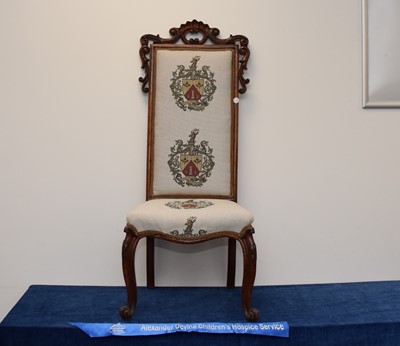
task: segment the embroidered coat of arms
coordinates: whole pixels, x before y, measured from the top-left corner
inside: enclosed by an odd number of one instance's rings
[[[192,200],[179,201],[181,200],[170,201],[165,204],[167,206],[174,209],[199,209],[206,208],[215,204],[210,201],[204,200],[196,200],[190,199]]]
[[[186,144],[180,139],[175,141],[175,145],[170,148],[171,153],[169,155],[168,164],[174,180],[178,184],[182,186],[190,186],[201,187],[207,180],[207,178],[211,176],[211,172],[215,164],[213,154],[213,149],[208,146],[208,141],[203,140],[197,145],[195,139],[199,132],[199,129],[193,129],[189,135],[189,139]]]
[[[197,68],[197,64],[200,59],[200,56],[196,56],[191,59],[191,64],[188,69],[182,65],[178,65],[176,71],[172,72],[173,78],[171,78],[172,83],[171,83],[170,87],[176,103],[178,107],[185,111],[187,110],[202,111],[209,105],[217,88],[215,84],[214,73],[210,70],[210,66],[203,66],[199,69]]]

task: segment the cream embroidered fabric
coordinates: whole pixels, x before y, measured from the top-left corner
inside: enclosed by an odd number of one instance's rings
[[[153,199],[138,206],[127,215],[127,222],[132,225],[139,231],[152,230],[182,236],[195,236],[207,234],[219,231],[230,231],[239,232],[245,227],[253,222],[253,215],[247,210],[236,203],[228,200],[206,199],[191,200],[183,199]]]
[[[155,84],[154,149],[153,195],[180,194],[200,194],[229,195],[231,184],[231,116],[233,95],[232,88],[232,64],[233,54],[231,50],[178,50],[158,49],[155,54],[156,62],[153,80]],[[206,140],[208,147],[212,149],[213,160],[215,164],[205,182],[200,186],[181,186],[176,181],[168,163],[172,149],[180,139],[184,145],[188,142],[191,133],[194,129],[198,129],[198,133],[195,139],[197,145]],[[173,77],[173,72],[179,71],[179,65],[183,68],[189,68],[194,57],[198,58],[196,70],[201,71],[204,66],[209,66],[209,70],[214,74],[216,90],[212,95],[212,99],[201,111],[191,110],[184,110],[178,106],[171,90],[171,81]],[[181,160],[177,154],[176,161]]]

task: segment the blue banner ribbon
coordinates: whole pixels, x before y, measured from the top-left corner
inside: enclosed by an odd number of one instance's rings
[[[138,323],[134,324],[93,323],[69,322],[70,324],[79,328],[91,337],[124,336],[145,336],[156,335],[180,332],[220,333],[253,334],[258,335],[282,337],[289,337],[289,327],[287,322],[244,323],[228,323],[214,322],[192,323],[162,323],[142,324]]]

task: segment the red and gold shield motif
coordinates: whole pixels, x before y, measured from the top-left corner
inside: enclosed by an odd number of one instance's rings
[[[197,176],[200,172],[202,168],[203,164],[203,159],[202,155],[197,155],[183,154],[184,153],[180,154],[180,167],[183,174],[187,177],[193,177]]]
[[[202,79],[183,79],[182,82],[182,92],[185,98],[189,101],[199,101],[204,93],[204,80]]]

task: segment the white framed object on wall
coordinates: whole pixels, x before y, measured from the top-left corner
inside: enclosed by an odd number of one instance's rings
[[[363,12],[363,108],[400,108],[400,0],[363,0],[362,4]]]

